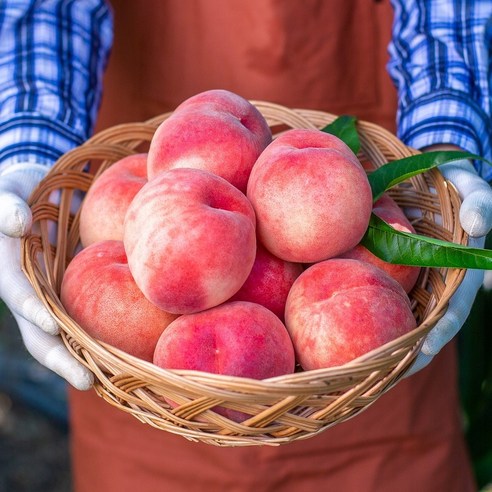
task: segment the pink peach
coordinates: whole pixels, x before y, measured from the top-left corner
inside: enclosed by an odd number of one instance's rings
[[[102,241],[91,245],[79,252],[68,265],[64,275],[61,287],[61,301],[67,312],[89,335],[143,360],[152,361],[156,343],[162,333],[177,316],[159,309],[146,299],[135,283],[130,273],[122,241]]]
[[[387,272],[392,277],[399,282],[408,294],[416,283],[421,270],[420,267],[388,263],[371,253],[367,248],[359,244],[351,250],[341,255],[342,258],[350,258],[371,263]],[[375,202],[373,208],[373,213],[384,220],[396,230],[406,232],[415,233],[415,230],[403,211],[395,201],[387,194],[385,194]]]
[[[304,263],[312,263],[339,255],[355,246],[361,239],[367,229],[372,208],[372,193],[366,174],[357,158],[341,140],[334,136],[318,130],[299,129],[287,131],[271,143],[263,152],[253,167],[248,184],[247,195],[254,207],[257,217],[258,237],[269,251],[283,260]]]
[[[283,321],[286,300],[291,287],[295,280],[303,272],[303,266],[298,263],[288,262],[277,257],[272,254],[258,242],[255,261],[250,274],[241,288],[230,300],[233,301],[248,301],[262,305],[274,313]]]
[[[137,284],[149,300],[164,310],[178,314],[197,312],[217,305],[227,300],[238,291],[250,273],[254,262],[256,250],[255,217],[252,207],[244,194],[224,179],[207,171],[190,168],[178,168],[161,173],[146,184],[136,195],[129,208],[125,219],[124,242],[128,257],[129,266]]]
[[[132,199],[147,181],[147,153],[140,153],[127,156],[119,160],[103,172],[93,183],[89,189],[82,203],[80,214],[80,220],[79,229],[82,246],[86,247],[96,242],[104,240],[122,240],[124,219],[128,207]]]
[[[303,272],[295,282],[289,294],[286,305],[286,325],[293,341],[298,361],[305,370],[324,368],[342,365],[387,343],[407,333],[416,327],[416,321],[411,309],[409,299],[402,286],[382,270],[368,263],[356,260],[334,258],[313,265]]]
[[[222,177],[244,192],[251,169],[263,149],[270,143],[272,138],[271,131],[265,119],[255,106],[241,96],[226,90],[209,90],[191,97],[179,105],[171,116],[158,127],[151,142],[149,150],[148,172],[149,180],[164,170],[183,167],[189,167],[207,170]]]
[[[181,316],[163,332],[156,346],[153,361],[157,366],[167,369],[186,369],[238,377],[251,378],[259,380],[292,373],[295,367],[294,349],[286,328],[276,315],[264,307],[254,303],[237,301],[226,303],[208,310],[193,314]],[[243,420],[248,417],[240,412],[222,407],[213,409],[234,420]]]

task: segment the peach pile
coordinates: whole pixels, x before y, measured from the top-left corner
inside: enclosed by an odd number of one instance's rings
[[[83,250],[74,257],[65,272],[60,295],[68,314],[93,337],[165,369],[191,369],[233,376],[261,379],[292,373],[297,363],[304,370],[344,364],[415,328],[415,321],[407,294],[415,284],[419,270],[384,263],[359,245],[373,211],[396,228],[414,231],[397,204],[386,196],[373,205],[367,174],[356,156],[339,138],[316,129],[287,130],[274,140],[264,117],[250,102],[226,90],[211,90],[197,95],[182,103],[156,130],[147,154],[137,154],[118,161],[100,175],[86,194],[80,214],[80,233]],[[237,412],[225,413],[229,418],[239,419]]]

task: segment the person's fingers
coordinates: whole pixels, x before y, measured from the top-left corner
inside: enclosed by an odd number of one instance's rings
[[[80,390],[87,390],[92,387],[94,380],[92,372],[71,355],[59,336],[49,335],[14,312],[14,317],[18,325],[25,346],[29,353],[42,365],[56,373],[63,378],[74,387]]]
[[[18,195],[8,192],[0,192],[0,233],[17,238],[21,237],[30,230],[32,222],[32,217],[30,207]]]
[[[20,240],[0,234],[0,257],[3,263],[0,278],[0,296],[8,307],[13,313],[18,314],[40,328],[48,334],[54,335],[59,333],[59,328],[57,323],[38,297],[25,275],[20,268]]]
[[[436,325],[428,334],[425,339],[421,349],[414,363],[404,377],[411,376],[427,366],[446,344],[459,332],[466,320],[469,314],[477,292],[483,280],[483,271],[479,270],[468,270],[462,283],[450,300],[448,308],[446,312]]]
[[[410,368],[405,374],[404,377],[408,377],[418,372],[424,368],[432,361],[434,356],[424,354],[421,350],[417,356],[413,364]]]
[[[422,352],[427,355],[433,356],[437,354],[441,349],[445,345],[457,334],[465,322],[471,310],[474,300],[479,289],[482,284],[484,275],[482,270],[468,270],[462,282],[450,300],[448,308],[445,314],[437,323],[435,327],[430,331],[425,340],[422,347]]]
[[[486,291],[488,291],[492,290],[492,270],[488,270],[484,272],[484,276],[483,287]]]
[[[460,222],[464,230],[472,237],[479,237],[487,235],[492,227],[492,190],[489,188],[485,189],[481,188],[471,193],[464,198],[460,210]]]
[[[456,188],[462,200],[462,204],[460,208],[460,221],[463,228],[470,236],[475,237],[485,236],[492,229],[492,190],[489,184],[477,174],[472,164],[468,161],[458,161],[441,165],[439,168],[445,178],[451,182]]]
[[[38,184],[44,177],[49,170],[49,167],[41,164],[29,163],[24,163],[20,164],[15,164],[3,169],[0,173],[0,194],[5,193],[11,193],[16,195],[25,201],[29,196]]]
[[[37,164],[27,164],[25,165],[14,165],[9,167],[0,174],[0,233],[13,237],[21,237],[30,229],[32,220],[31,211],[26,202],[27,199],[39,182],[45,175],[48,167]]]

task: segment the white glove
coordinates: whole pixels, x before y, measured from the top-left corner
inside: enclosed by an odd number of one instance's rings
[[[13,165],[0,172],[0,261],[2,265],[0,279],[0,297],[12,313],[19,327],[26,348],[38,362],[58,374],[76,388],[83,390],[89,389],[93,383],[93,374],[72,356],[59,337],[59,327],[36,294],[21,269],[20,258],[20,237],[30,230],[32,220],[30,208],[25,201],[47,171],[48,167],[37,164],[26,163]]]
[[[486,236],[492,227],[492,190],[489,184],[479,177],[473,165],[468,160],[463,160],[441,165],[440,169],[444,177],[454,184],[460,195],[462,202],[460,209],[460,222],[463,228],[470,235],[469,246],[483,249]],[[476,296],[484,280],[484,274],[483,270],[470,269],[466,273],[462,282],[450,300],[447,311],[427,336],[414,364],[405,376],[413,374],[429,364],[435,355],[459,332],[469,315]]]

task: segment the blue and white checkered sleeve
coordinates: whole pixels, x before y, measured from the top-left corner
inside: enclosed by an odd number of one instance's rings
[[[0,167],[16,163],[33,162],[50,165],[62,154],[87,139],[93,128],[102,92],[102,78],[112,42],[112,12],[104,0],[46,0],[42,2],[31,0],[3,0],[0,4]]]
[[[398,116],[398,136],[407,144],[418,149],[434,144],[443,143],[455,144],[464,149],[487,158],[492,158],[491,82],[492,44],[492,2],[488,0],[475,0],[471,1],[453,0],[434,2],[419,0],[392,0],[395,15],[392,40],[389,47],[390,58],[388,70],[398,90],[399,99]],[[492,170],[490,166],[477,163],[479,172],[487,180],[492,180]]]

